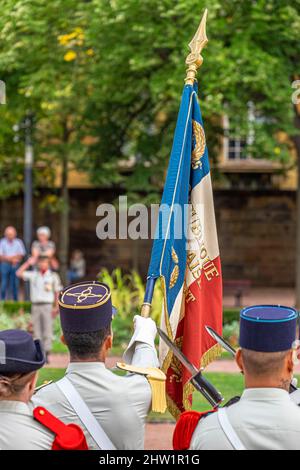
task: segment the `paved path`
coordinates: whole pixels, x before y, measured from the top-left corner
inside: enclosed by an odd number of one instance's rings
[[[208,365],[205,371],[212,372],[236,373],[240,373],[239,372],[238,368],[234,360],[217,360]],[[68,354],[54,354],[50,356],[50,364],[45,367],[58,368],[66,368],[68,364]],[[119,357],[108,357],[106,364],[109,369],[115,366],[116,362],[120,362],[122,359]],[[300,362],[295,368],[295,372],[300,375]]]
[[[176,424],[166,423],[146,423],[145,442],[145,450],[172,450],[172,441],[173,431]]]
[[[208,366],[206,370],[213,372],[238,372],[237,366],[236,366],[234,361],[230,360],[218,360],[220,361],[215,361]],[[67,354],[54,354],[50,356],[50,364],[45,367],[58,368],[66,368],[68,364],[69,359]],[[114,367],[116,363],[122,360],[120,357],[113,357],[108,358],[106,362],[107,367],[110,368]]]
[[[233,360],[216,360],[207,367],[205,371],[214,372],[220,372],[239,373],[238,368]],[[68,364],[68,354],[54,354],[50,356],[50,364],[45,367],[60,368],[66,368]],[[107,368],[111,368],[115,366],[116,362],[120,362],[122,359],[119,357],[113,357],[108,358],[106,362]],[[300,364],[298,367],[300,373]]]
[[[210,364],[206,369],[206,371],[215,372],[229,372],[231,373],[238,372],[238,368],[233,360],[217,360]],[[54,354],[50,356],[50,364],[45,367],[58,368],[66,368],[68,364],[68,354]],[[120,362],[122,359],[119,357],[109,357],[106,362],[107,368],[111,368],[115,366],[116,362]],[[300,372],[300,367],[299,370]]]
[[[255,287],[250,289],[249,293],[243,296],[242,301],[243,306],[262,304],[276,304],[291,306],[295,306],[295,293],[294,289],[288,288],[259,288]],[[223,299],[223,303],[224,307],[232,307],[235,305],[235,301],[234,296],[230,295],[224,295]]]

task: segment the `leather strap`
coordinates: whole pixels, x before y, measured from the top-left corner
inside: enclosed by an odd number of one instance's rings
[[[218,409],[217,415],[219,423],[224,433],[231,444],[234,450],[246,450],[246,449],[238,436],[232,426],[229,420],[226,408],[223,407]]]
[[[98,446],[102,450],[116,450],[116,448],[107,435],[100,424],[96,419],[76,389],[67,377],[65,377],[56,383],[56,384],[67,400],[87,430]]]

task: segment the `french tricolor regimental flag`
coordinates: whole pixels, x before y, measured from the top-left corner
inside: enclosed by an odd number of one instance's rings
[[[161,326],[164,330],[196,367],[205,366],[220,353],[219,347],[204,329],[206,324],[222,334],[222,284],[221,267],[216,227],[208,152],[205,137],[202,118],[197,95],[197,84],[184,86],[167,175],[160,208],[156,234],[152,249],[148,278],[161,278],[164,292],[164,302]],[[167,376],[167,394],[169,411],[176,417],[180,412],[191,408],[193,387],[189,382],[190,375],[161,341],[160,346],[161,365]]]

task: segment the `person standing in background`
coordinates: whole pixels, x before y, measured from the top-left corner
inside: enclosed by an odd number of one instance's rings
[[[23,241],[17,237],[17,231],[13,226],[9,226],[5,229],[4,236],[0,242],[1,279],[1,300],[5,300],[9,290],[11,288],[13,300],[18,301],[18,296],[19,282],[16,273],[20,263],[25,255],[25,247]]]
[[[21,266],[16,273],[18,277],[30,283],[30,299],[32,304],[31,309],[34,339],[40,339],[42,343],[46,358],[47,364],[49,354],[52,348],[53,326],[53,319],[58,313],[58,294],[62,287],[60,279],[57,273],[51,271],[49,257],[41,256],[38,258],[37,269],[32,271],[28,269],[37,261],[32,257]]]
[[[51,230],[46,226],[42,226],[37,229],[36,235],[37,233],[37,239],[32,244],[31,252],[32,256],[36,261],[41,256],[45,256],[49,258],[52,270],[57,270],[59,266],[58,261],[55,256],[56,250],[56,246],[54,242],[50,240],[51,236]]]
[[[70,262],[70,268],[68,271],[68,280],[70,284],[80,281],[85,275],[86,271],[86,264],[82,251],[81,251],[77,249],[73,251]]]

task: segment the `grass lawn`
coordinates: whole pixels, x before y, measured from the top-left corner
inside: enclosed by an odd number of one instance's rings
[[[225,403],[231,398],[242,393],[244,385],[243,377],[242,374],[236,373],[219,373],[207,372],[205,376],[222,394],[225,400],[224,401]],[[199,411],[203,411],[211,409],[211,406],[201,394],[195,391],[193,398],[193,409]],[[163,415],[156,413],[150,413],[149,417],[149,421],[173,420],[172,416],[167,412]]]
[[[56,381],[63,377],[64,373],[65,373],[65,369],[57,368],[44,368],[39,371],[39,376],[37,386],[41,385],[51,380]]]

